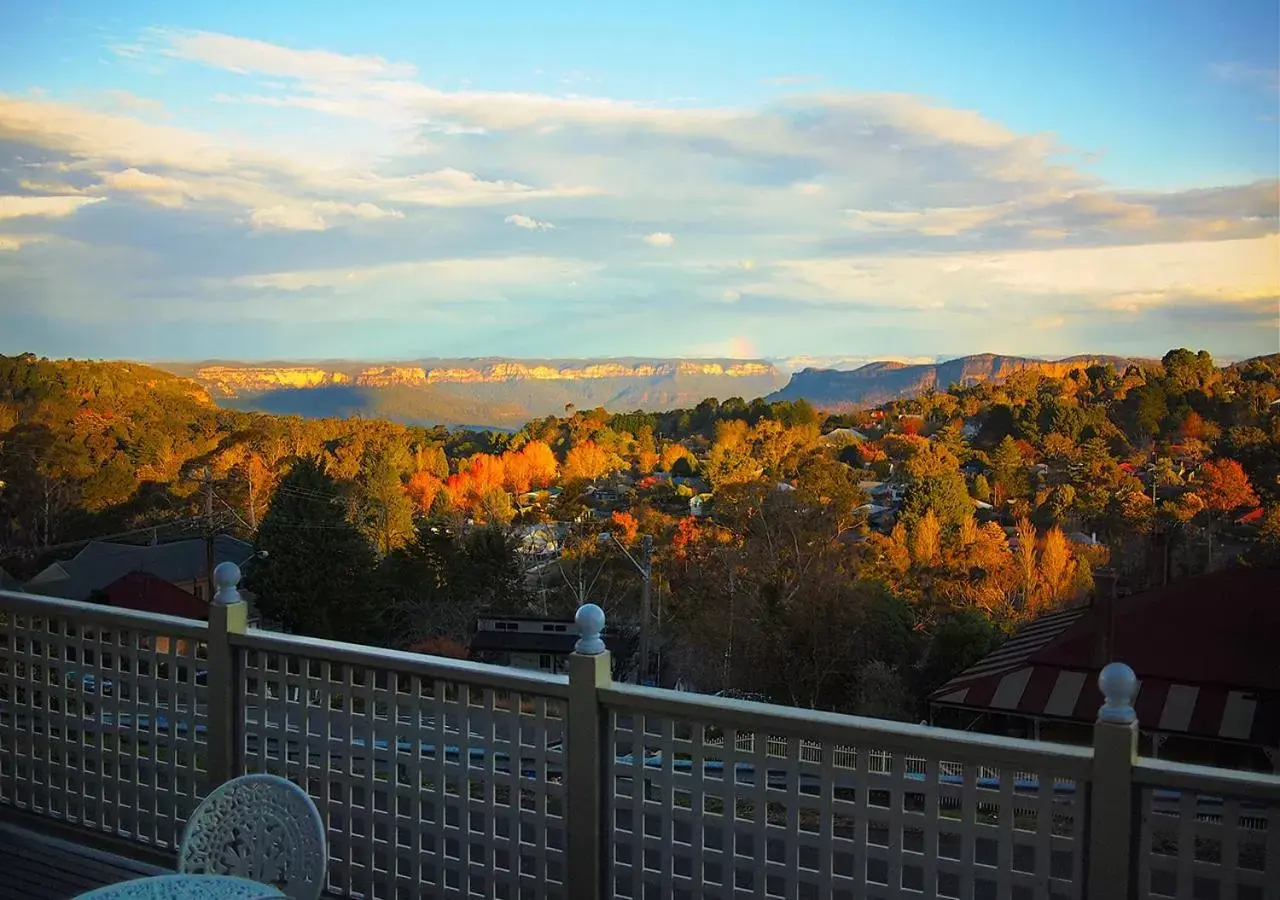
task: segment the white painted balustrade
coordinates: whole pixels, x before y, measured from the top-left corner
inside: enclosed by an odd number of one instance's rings
[[[581,634],[565,677],[247,629],[236,566],[222,564],[208,624],[31,595],[0,593],[0,806],[173,852],[187,818],[209,790],[239,774],[263,772],[286,776],[309,792],[327,825],[329,891],[365,898],[699,898],[776,897],[794,900],[877,897],[1040,898],[1218,897],[1280,900],[1280,778],[1137,758],[1134,674],[1120,662],[1106,667],[1098,680],[1104,696],[1092,747],[1033,742],[612,683],[602,612],[590,604],[577,613]]]

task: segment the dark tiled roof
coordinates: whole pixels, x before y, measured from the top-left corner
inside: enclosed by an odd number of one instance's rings
[[[2,568],[0,568],[0,590],[13,591],[18,591],[22,589],[22,584],[16,579],[11,576]]]
[[[102,590],[128,572],[146,572],[172,583],[192,581],[206,577],[206,547],[203,537],[155,545],[133,545],[92,541],[72,559],[57,564],[70,576],[65,579],[31,583],[26,589],[31,593],[77,600],[87,600],[95,590]],[[214,566],[225,561],[241,563],[253,554],[253,548],[249,543],[224,535],[215,536]]]
[[[478,631],[471,637],[470,648],[473,653],[486,652],[530,652],[560,654],[571,653],[579,635],[568,633],[555,633]]]

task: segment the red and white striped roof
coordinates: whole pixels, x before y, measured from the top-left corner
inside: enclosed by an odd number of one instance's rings
[[[1280,658],[1274,651],[1274,637],[1280,630],[1280,571],[1236,569],[1220,571],[1115,601],[1113,621],[1113,658],[1129,662],[1141,680],[1135,705],[1140,728],[1249,743],[1280,747]],[[1094,653],[1097,620],[1094,610],[1078,607],[1041,617],[1018,632],[1009,641],[930,695],[930,703],[978,710],[1001,711],[1042,718],[1093,722],[1103,699],[1097,686]]]

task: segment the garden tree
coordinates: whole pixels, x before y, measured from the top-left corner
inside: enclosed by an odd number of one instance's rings
[[[1074,507],[1076,499],[1076,490],[1071,484],[1060,484],[1046,491],[1037,506],[1034,515],[1035,523],[1046,528],[1057,525],[1061,525],[1067,521]]]
[[[852,526],[855,517],[854,510],[865,502],[865,496],[858,486],[856,478],[850,468],[824,454],[817,453],[809,456],[800,464],[794,484],[799,500],[820,515],[829,517],[833,531],[837,534]]]
[[[930,507],[918,520],[912,531],[912,558],[916,565],[927,567],[935,565],[939,560],[941,549],[941,531],[939,522],[934,512]]]
[[[991,500],[991,488],[985,475],[979,473],[974,479],[970,492],[971,496],[975,499],[989,503]]]
[[[972,515],[973,506],[963,477],[958,468],[958,460],[944,449],[926,444],[905,462],[904,467],[907,478],[907,488],[902,509],[904,518],[912,522],[925,514],[926,510],[932,510],[943,528],[957,527],[964,520]]]
[[[1027,518],[1021,518],[1017,521],[1015,533],[1017,542],[1014,553],[1019,579],[1019,612],[1024,615],[1029,610],[1034,611],[1036,600],[1036,591],[1038,580],[1036,553],[1037,534],[1034,526]]]
[[[1205,462],[1198,471],[1196,491],[1207,509],[1214,513],[1224,516],[1243,508],[1257,506],[1259,502],[1247,475],[1237,461],[1226,458]]]
[[[1180,348],[1167,352],[1162,360],[1165,375],[1169,382],[1171,389],[1179,393],[1202,389],[1212,382],[1217,376],[1216,368],[1211,356],[1207,351],[1202,350],[1195,353],[1184,348]]]
[[[331,499],[339,494],[339,486],[320,460],[310,457],[298,460],[280,482],[257,532],[256,548],[268,554],[246,570],[246,587],[255,593],[260,614],[289,632],[316,637],[378,644],[387,639],[385,609],[378,605],[374,553],[367,540],[346,518],[343,506]]]
[[[1152,529],[1156,513],[1156,508],[1150,497],[1144,491],[1130,491],[1116,495],[1114,517],[1125,532],[1136,534],[1148,534]]]
[[[646,423],[635,432],[636,444],[636,460],[637,470],[642,474],[650,474],[658,465],[658,455],[655,443],[652,425]]]
[[[1025,498],[1029,492],[1030,485],[1025,460],[1017,444],[1011,436],[1006,436],[998,445],[991,456],[995,480],[994,484],[995,490],[996,505],[1000,505],[1011,499]]]
[[[405,490],[419,513],[426,514],[431,511],[437,497],[443,491],[444,483],[440,478],[426,470],[418,470],[411,475],[405,485]]]
[[[662,448],[660,455],[660,468],[675,475],[682,475],[681,471],[676,473],[675,466],[684,459],[689,476],[695,473],[696,463],[689,449],[682,444],[673,442],[665,444]]]
[[[426,473],[441,482],[448,477],[450,473],[449,463],[443,447],[435,444],[426,444],[418,443],[413,446],[413,473]]]
[[[572,447],[566,455],[561,476],[567,481],[578,480],[593,481],[617,469],[620,461],[593,441],[586,441]]]
[[[510,495],[504,489],[491,487],[486,490],[477,497],[475,508],[475,519],[479,524],[491,526],[504,527],[510,525],[515,516],[515,511]]]
[[[1036,607],[1041,612],[1057,607],[1069,595],[1074,575],[1075,564],[1069,543],[1061,529],[1055,526],[1047,531],[1042,542],[1039,558],[1039,588]]]
[[[763,472],[763,468],[750,454],[748,448],[731,446],[717,441],[710,449],[703,467],[704,473],[714,489],[719,491],[729,486],[751,483],[757,480]]]
[[[476,618],[485,615],[518,613],[527,610],[529,598],[511,534],[497,527],[472,528],[461,534],[440,520],[424,519],[418,523],[415,539],[385,559],[380,578],[386,592],[395,599],[395,618],[399,643],[409,647],[431,639],[444,639],[466,645]]]
[[[398,444],[388,444],[380,447],[368,447],[355,479],[352,497],[355,520],[379,556],[385,556],[409,540],[414,532],[411,503],[406,493],[402,475],[411,464],[406,448]]]
[[[1132,434],[1140,441],[1159,435],[1162,424],[1169,414],[1167,396],[1161,387],[1154,382],[1142,385],[1129,392],[1123,404],[1132,424]]]
[[[855,715],[893,720],[908,721],[915,719],[917,714],[917,706],[900,670],[878,660],[867,660],[857,666],[853,674],[854,702],[849,712]]]
[[[922,693],[926,695],[979,661],[998,646],[1003,636],[994,621],[980,609],[969,607],[954,609],[939,620],[932,634],[920,673]]]

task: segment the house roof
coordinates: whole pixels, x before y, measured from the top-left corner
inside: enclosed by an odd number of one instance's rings
[[[15,578],[10,575],[2,568],[0,568],[0,590],[13,591],[20,591],[23,585]]]
[[[578,637],[577,633],[555,632],[518,632],[476,631],[470,641],[470,649],[472,653],[488,652],[530,652],[560,654],[571,654]]]
[[[1280,742],[1280,669],[1274,654],[1274,635],[1280,632],[1280,570],[1231,568],[1114,601],[1112,656],[1132,666],[1141,683],[1136,708],[1140,724],[1149,729],[1275,745]],[[1098,623],[1096,609],[1057,613],[1037,620],[996,651],[931,694],[930,701],[939,705],[1013,712],[1027,715],[1092,722],[1102,701],[1093,658]]]
[[[1236,524],[1255,524],[1261,522],[1265,515],[1265,511],[1262,507],[1258,507],[1242,515],[1236,519]]]
[[[53,564],[30,581],[27,589],[34,593],[68,599],[85,600],[96,590],[102,590],[125,574],[131,572],[147,572],[174,584],[206,577],[206,545],[203,537],[154,545],[132,545],[98,541],[90,542],[74,558]],[[226,535],[217,535],[214,540],[214,565],[227,561],[240,563],[253,554],[253,545]]]
[[[144,572],[129,572],[114,581],[103,590],[106,605],[152,613],[202,620],[208,620],[209,605],[158,576]]]

